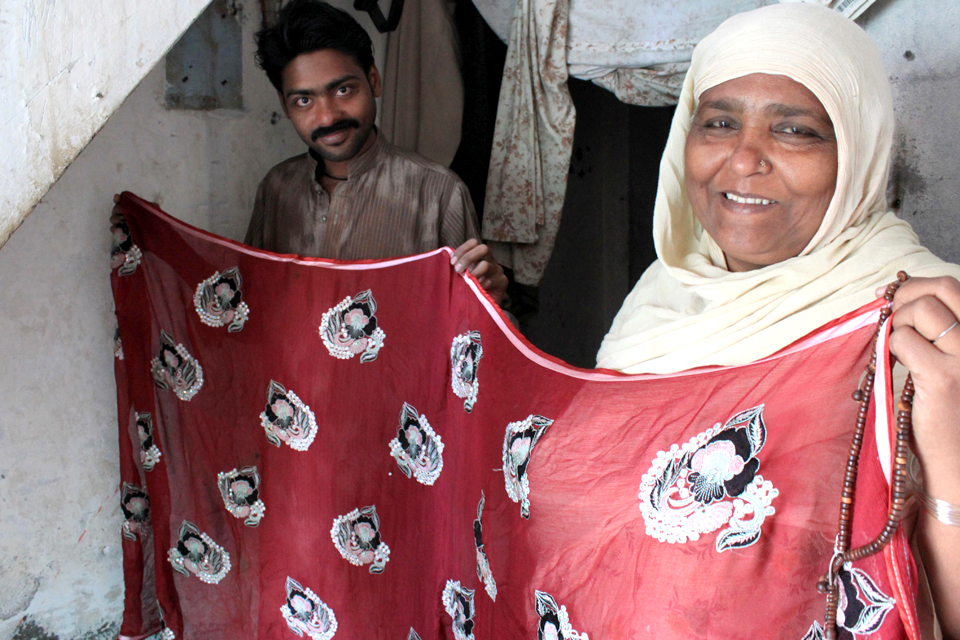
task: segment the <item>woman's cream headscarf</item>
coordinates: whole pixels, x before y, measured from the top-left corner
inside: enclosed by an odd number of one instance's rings
[[[598,366],[633,373],[668,373],[699,366],[740,364],[770,355],[823,324],[873,300],[876,287],[892,281],[901,268],[912,275],[960,275],[960,267],[942,262],[921,246],[909,225],[887,211],[885,196],[894,122],[890,89],[876,46],[857,25],[830,9],[804,3],[773,5],[731,17],[697,46],[686,77],[661,164],[654,218],[655,245],[659,259],[647,270],[624,303],[598,353]],[[809,88],[824,106],[833,123],[837,139],[838,173],[835,193],[820,227],[800,256],[750,272],[728,272],[722,252],[697,221],[684,189],[684,147],[700,94],[713,86],[754,72],[787,76]]]

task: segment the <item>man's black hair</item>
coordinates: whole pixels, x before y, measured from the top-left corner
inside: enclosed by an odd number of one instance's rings
[[[255,34],[257,46],[256,62],[266,73],[270,81],[277,90],[282,92],[282,71],[293,59],[302,54],[325,49],[332,49],[353,57],[367,75],[373,63],[372,41],[364,28],[349,14],[320,0],[292,0],[280,10],[276,24],[262,29]]]

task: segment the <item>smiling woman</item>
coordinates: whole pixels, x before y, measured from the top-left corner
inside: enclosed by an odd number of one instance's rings
[[[960,406],[960,333],[951,330],[960,324],[960,267],[942,262],[919,244],[910,227],[888,210],[885,196],[894,125],[890,88],[875,45],[859,27],[834,11],[807,3],[774,5],[730,18],[696,47],[662,160],[654,216],[654,239],[658,257],[624,303],[598,353],[598,366],[633,373],[669,373],[707,365],[740,365],[769,356],[830,321],[870,303],[902,269],[915,277],[900,287],[893,300],[891,351],[911,373],[916,390],[913,402],[913,450],[922,467],[922,481],[935,501],[926,498],[927,509],[907,531],[913,531],[916,557],[926,571],[944,637],[960,637],[960,529],[960,487]],[[818,469],[795,470],[817,478]],[[927,634],[936,625],[929,616]]]
[[[730,271],[745,271],[776,263],[800,254],[820,226],[835,190],[837,169],[837,146],[832,124],[822,104],[808,88],[782,75],[751,74],[708,89],[701,98],[685,148],[685,187],[700,225],[722,247]]]

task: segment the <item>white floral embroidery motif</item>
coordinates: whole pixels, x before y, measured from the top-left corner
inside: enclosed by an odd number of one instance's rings
[[[203,385],[203,370],[201,366],[188,352],[182,344],[174,344],[173,338],[161,329],[160,336],[160,350],[158,356],[151,361],[151,370],[157,387],[163,389],[172,389],[180,400],[189,401],[196,395]]]
[[[474,530],[476,550],[476,566],[478,578],[484,583],[486,592],[495,603],[497,594],[497,586],[490,567],[489,561],[486,554],[482,536],[482,515],[485,503],[485,496],[481,491],[481,498],[478,505],[477,517],[474,523]]]
[[[337,620],[331,608],[318,598],[316,594],[309,588],[304,588],[299,582],[288,576],[285,587],[286,591],[286,603],[280,607],[282,614],[292,632],[301,638],[305,634],[313,640],[329,640],[334,637],[338,627]]]
[[[267,393],[266,409],[259,415],[269,443],[279,447],[283,441],[296,451],[306,452],[317,435],[317,426],[314,413],[295,393],[286,389],[281,383],[271,380]]]
[[[538,640],[589,640],[588,634],[576,632],[571,626],[568,613],[565,606],[559,606],[552,596],[539,590],[535,590],[536,611],[540,617],[538,628]]]
[[[161,630],[159,636],[159,640],[175,640],[176,637],[173,631],[167,627],[165,623],[164,618],[162,607],[160,607],[158,602],[158,608],[161,626]]]
[[[121,496],[121,510],[124,517],[124,521],[121,528],[123,537],[129,540],[136,540],[137,535],[145,533],[150,523],[150,507],[149,498],[145,489],[127,482],[123,482]]]
[[[140,450],[139,455],[143,469],[148,472],[152,471],[161,458],[162,454],[155,442],[153,435],[152,415],[149,412],[137,413],[136,424],[140,445]]]
[[[179,537],[176,546],[168,550],[168,558],[174,569],[180,573],[187,576],[191,573],[207,584],[215,584],[220,582],[229,572],[231,568],[230,556],[222,547],[218,545],[205,533],[201,533],[196,525],[188,521],[184,521],[179,532]]]
[[[345,560],[356,566],[370,565],[369,572],[373,574],[382,573],[389,558],[390,548],[380,539],[380,521],[374,505],[356,509],[345,515],[335,518],[331,531],[332,542]]]
[[[124,219],[112,227],[112,245],[110,259],[110,270],[117,269],[120,276],[128,276],[135,272],[142,259],[142,251],[132,241],[127,224]]]
[[[408,634],[407,640],[421,640],[421,638],[417,632],[411,626],[411,628]]]
[[[718,552],[750,546],[760,539],[762,521],[776,513],[770,502],[780,493],[757,472],[760,464],[757,456],[765,442],[766,430],[762,415],[763,404],[733,415],[723,427],[719,423],[680,446],[673,444],[668,452],[659,451],[650,469],[643,475],[639,493],[640,509],[646,524],[646,533],[662,542],[684,543],[727,526],[716,538],[715,547]]]
[[[249,466],[238,470],[234,469],[229,472],[219,472],[218,477],[218,484],[226,509],[237,518],[243,518],[245,526],[257,527],[265,512],[265,505],[259,498],[259,494],[261,479],[255,466]]]
[[[475,610],[474,603],[474,591],[460,585],[459,581],[448,580],[442,595],[442,602],[446,611],[452,619],[452,626],[455,640],[474,640],[473,634]]]
[[[480,334],[477,330],[454,337],[450,352],[452,373],[452,390],[456,396],[464,399],[464,409],[467,413],[471,412],[477,400],[479,385],[477,377],[479,362],[483,355]]]
[[[512,501],[520,503],[522,517],[529,519],[530,515],[529,486],[529,480],[526,472],[530,461],[533,449],[548,427],[554,421],[538,415],[530,415],[525,420],[509,423],[506,430],[503,448],[503,468],[506,490]]]
[[[400,424],[397,437],[390,441],[389,445],[391,452],[399,467],[406,477],[415,477],[418,482],[430,486],[437,480],[443,467],[442,454],[444,447],[439,435],[435,433],[424,415],[418,415],[416,408],[405,402],[399,416]]]
[[[117,359],[122,361],[124,358],[122,343],[121,337],[120,336],[119,327],[116,327],[114,334],[114,354]]]
[[[227,324],[229,332],[240,332],[249,316],[249,307],[242,299],[242,278],[237,267],[233,267],[221,272],[216,272],[210,277],[198,284],[193,298],[196,311],[204,324],[213,327],[221,327]]]
[[[803,637],[802,640],[824,640],[824,632],[823,628],[818,621],[815,620],[807,632]]]
[[[347,297],[340,303],[323,314],[320,327],[320,335],[330,354],[339,359],[348,359],[361,353],[360,361],[364,363],[375,360],[385,338],[385,333],[377,325],[376,311],[377,305],[370,289],[351,297]]]
[[[849,562],[844,564],[837,576],[839,583],[839,598],[837,614],[837,625],[856,635],[869,636],[880,629],[888,613],[895,605],[895,600],[882,592],[867,573],[852,566]]]

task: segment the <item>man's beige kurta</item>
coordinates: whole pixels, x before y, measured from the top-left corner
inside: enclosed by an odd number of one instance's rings
[[[442,246],[457,247],[469,238],[480,238],[476,214],[466,186],[448,169],[393,146],[380,133],[372,147],[349,163],[348,178],[328,194],[318,183],[318,162],[312,154],[305,154],[288,159],[271,169],[259,186],[245,243],[274,252],[344,260],[379,259],[426,252]]]

